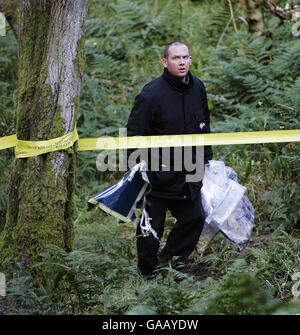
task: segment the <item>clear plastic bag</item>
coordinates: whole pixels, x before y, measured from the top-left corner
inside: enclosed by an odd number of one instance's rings
[[[244,195],[246,188],[238,183],[238,176],[232,168],[225,166],[224,161],[215,161],[211,160],[205,167],[205,171],[203,179],[203,185],[201,190],[202,202],[206,218],[203,231],[207,230],[209,224],[211,229],[220,231],[236,245],[241,250],[249,240],[254,224],[254,209],[248,198]]]

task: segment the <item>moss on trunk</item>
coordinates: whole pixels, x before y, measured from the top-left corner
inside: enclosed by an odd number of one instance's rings
[[[84,38],[82,29],[87,10],[88,0],[55,2],[43,0],[23,1],[20,10],[19,49],[19,97],[17,115],[17,134],[19,139],[26,140],[46,140],[58,137],[70,132],[75,127],[76,113],[82,84],[84,59]],[[76,145],[68,150],[63,150],[28,158],[17,159],[12,173],[8,203],[6,224],[0,240],[0,264],[4,264],[4,260],[8,258],[15,258],[29,268],[39,259],[39,254],[44,248],[46,244],[54,244],[69,251],[73,248],[73,234],[74,195],[76,175]]]
[[[264,35],[266,32],[266,27],[264,19],[263,4],[263,0],[245,0],[246,10],[246,18],[247,16],[248,26],[249,32],[261,36],[259,35]]]

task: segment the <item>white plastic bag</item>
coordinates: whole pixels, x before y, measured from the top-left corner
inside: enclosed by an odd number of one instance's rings
[[[238,183],[237,175],[232,168],[225,166],[224,162],[211,160],[205,167],[204,177],[202,181],[203,185],[201,190],[202,202],[206,218],[203,231],[205,231],[208,225],[220,231],[236,245],[241,250],[249,240],[254,224],[254,210],[252,205],[248,198],[244,195],[246,188]]]

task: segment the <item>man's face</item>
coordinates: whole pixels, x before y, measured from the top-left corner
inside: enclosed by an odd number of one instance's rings
[[[187,46],[183,44],[178,44],[180,45],[173,45],[169,47],[168,53],[168,57],[162,59],[162,63],[165,68],[167,68],[170,73],[178,77],[182,78],[182,80],[184,80],[190,68],[192,58],[189,54],[189,50]]]

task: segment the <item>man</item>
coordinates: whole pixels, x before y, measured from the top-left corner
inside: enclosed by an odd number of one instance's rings
[[[209,117],[205,87],[202,82],[191,74],[190,69],[192,58],[189,54],[189,50],[186,44],[177,41],[169,44],[165,47],[164,56],[161,61],[164,68],[163,74],[146,85],[135,99],[133,107],[127,125],[127,136],[171,135],[205,133],[210,132]],[[176,220],[167,238],[166,243],[158,258],[159,240],[152,235],[142,237],[141,226],[137,226],[137,241],[138,267],[142,275],[147,276],[151,275],[157,266],[173,259],[177,265],[185,262],[195,247],[201,233],[204,221],[204,214],[201,201],[201,180],[194,182],[186,182],[187,172],[183,165],[181,171],[174,169],[175,159],[174,148],[170,148],[171,156],[170,171],[147,171],[151,186],[151,190],[146,196],[146,210],[151,220],[151,225],[159,239],[163,236],[166,213],[168,208]],[[204,150],[204,163],[212,158],[212,148],[208,145]],[[195,147],[193,147],[190,158],[195,162]],[[160,165],[161,163],[161,151],[160,153]]]

